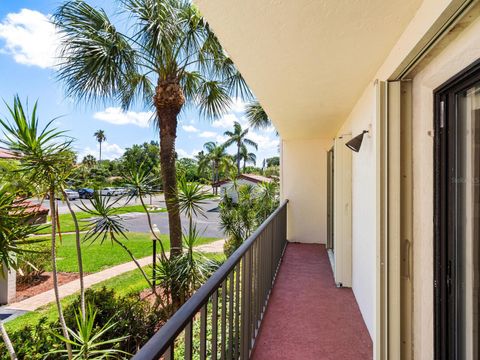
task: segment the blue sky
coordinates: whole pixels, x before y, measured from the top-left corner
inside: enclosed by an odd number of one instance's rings
[[[75,149],[78,153],[80,161],[86,153],[98,157],[98,146],[92,134],[99,129],[105,130],[107,141],[102,147],[102,157],[111,159],[120,156],[126,148],[136,143],[158,139],[158,135],[147,119],[152,115],[143,108],[133,108],[127,112],[122,112],[117,104],[95,105],[76,104],[72,99],[65,98],[61,84],[55,80],[54,55],[58,40],[54,27],[48,22],[49,16],[61,2],[42,0],[0,0],[0,98],[11,104],[14,95],[18,94],[24,101],[29,100],[30,104],[38,100],[40,120],[44,123],[55,117],[60,117],[55,124],[63,130],[68,130],[70,136],[75,138]],[[182,113],[178,130],[177,151],[180,157],[191,157],[201,150],[205,142],[210,141],[224,142],[223,132],[232,128],[234,121],[239,121],[243,126],[247,126],[243,111],[245,103],[235,98],[231,111],[219,120],[209,122],[200,118],[194,109]],[[264,158],[278,155],[278,140],[273,129],[257,131],[250,130],[250,138],[258,143],[257,165],[261,167],[261,162]],[[116,11],[116,1],[103,1],[97,0],[89,3],[105,8],[108,14]],[[3,102],[0,106],[0,117],[8,118],[6,109]],[[234,154],[233,146],[229,151]]]

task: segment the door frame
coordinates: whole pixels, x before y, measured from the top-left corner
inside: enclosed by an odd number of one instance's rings
[[[453,206],[447,204],[456,200],[450,179],[450,172],[455,161],[455,152],[451,151],[452,141],[456,133],[450,130],[451,122],[455,117],[455,107],[454,94],[471,87],[476,83],[480,82],[480,60],[478,60],[454,76],[434,91],[434,225],[434,347],[436,360],[456,359],[455,325],[456,319],[454,309],[456,305],[456,298],[449,296],[449,292],[454,292],[456,284],[454,280],[456,276],[456,270],[451,256],[455,251],[455,246],[453,233],[454,227],[451,222],[454,214]]]

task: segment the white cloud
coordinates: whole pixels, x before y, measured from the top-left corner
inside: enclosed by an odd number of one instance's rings
[[[193,159],[198,153],[200,151],[195,149],[190,152],[190,153],[183,149],[179,148],[177,148],[176,151],[178,158],[189,158]]]
[[[120,157],[125,153],[125,149],[118,145],[113,143],[111,144],[107,142],[102,142],[102,160],[106,160],[106,159],[110,160],[115,159]],[[90,148],[92,147],[87,147],[79,154],[78,161],[82,161],[83,157],[87,155],[92,155],[98,159],[99,155],[99,144],[97,144],[95,149]]]
[[[198,136],[202,138],[212,138],[217,136],[218,134],[214,132],[210,131],[204,131],[202,132],[201,132]]]
[[[189,132],[198,132],[199,130],[195,127],[192,125],[183,125],[182,127],[184,131]]]
[[[258,147],[259,151],[269,151],[277,149],[279,142],[278,138],[272,138],[268,136],[262,135],[250,130],[248,134],[247,133],[247,137],[258,144]]]
[[[246,103],[243,100],[239,98],[232,98],[232,103],[231,107],[232,111],[237,112],[237,113],[244,112],[245,110]]]
[[[212,126],[216,128],[233,129],[234,123],[235,122],[239,122],[242,126],[243,127],[248,126],[248,125],[245,118],[240,118],[236,115],[232,113],[230,113],[225,115],[221,118],[217,120],[213,121]]]
[[[56,63],[56,58],[58,46],[60,42],[60,37],[54,26],[50,21],[50,16],[30,9],[23,9],[16,13],[9,13],[0,24],[0,39],[4,40],[4,45],[0,50],[2,52],[11,55],[17,63],[45,68],[53,67]]]
[[[119,125],[123,125],[132,124],[144,128],[148,127],[150,119],[153,117],[153,112],[138,112],[130,111],[124,112],[121,108],[117,107],[109,107],[104,110],[105,111],[97,112],[92,116],[96,119],[107,122],[112,124]]]

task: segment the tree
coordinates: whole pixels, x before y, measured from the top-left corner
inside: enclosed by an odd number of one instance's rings
[[[66,201],[75,224],[77,253],[79,267],[81,291],[83,300],[83,276],[78,223],[65,192],[65,184],[73,169],[72,163],[76,160],[71,148],[71,140],[65,138],[64,132],[56,129],[51,126],[55,119],[49,121],[43,129],[39,129],[39,120],[37,114],[37,102],[33,107],[31,115],[25,113],[20,99],[16,95],[13,107],[7,106],[12,122],[0,118],[0,123],[3,127],[5,139],[0,141],[11,150],[21,154],[19,169],[28,180],[36,185],[37,193],[40,197],[48,196],[50,203],[51,227],[51,248],[52,274],[55,296],[60,323],[64,337],[68,339],[69,335],[65,321],[59,295],[56,259],[56,248],[57,212],[55,199],[57,194],[63,194],[64,201]],[[71,346],[67,343],[68,358],[72,358]]]
[[[102,142],[106,141],[106,138],[104,130],[97,130],[94,134],[94,136],[99,144],[99,162],[101,161],[102,151]]]
[[[62,35],[61,54],[58,77],[66,86],[66,93],[80,101],[93,101],[119,100],[123,109],[128,109],[138,100],[155,109],[154,124],[159,131],[161,172],[169,219],[169,228],[172,254],[180,255],[182,245],[182,234],[178,200],[175,150],[178,116],[187,102],[196,106],[201,116],[215,118],[225,113],[232,103],[231,96],[249,97],[251,94],[242,77],[197,9],[187,0],[123,0],[121,5],[135,26],[122,26],[130,33],[122,34],[103,10],[95,9],[84,1],[70,1],[59,7],[54,15],[54,22]]]
[[[240,152],[240,160],[243,161],[243,173],[245,173],[247,163],[252,163],[254,166],[256,163],[256,155],[253,153],[249,153],[247,148],[246,146],[242,146]]]
[[[271,126],[271,122],[267,114],[261,105],[257,100],[255,100],[246,105],[245,112],[246,117],[249,122],[250,126],[255,129],[263,129]]]
[[[268,158],[266,159],[266,163],[267,167],[278,166],[280,165],[280,160],[279,156],[273,156],[275,157]]]
[[[94,156],[92,155],[87,155],[83,158],[82,163],[82,164],[86,166],[87,168],[91,168],[95,166],[97,162]]]
[[[246,137],[249,131],[249,128],[243,130],[239,122],[234,122],[234,131],[227,131],[223,134],[230,138],[225,142],[225,147],[228,147],[234,143],[237,147],[237,153],[235,158],[237,165],[237,169],[239,175],[240,173],[240,167],[241,155],[242,147],[246,147],[248,145],[258,149],[258,145],[252,140]]]
[[[20,258],[25,252],[23,246],[39,241],[28,237],[36,232],[37,227],[28,224],[28,215],[25,211],[23,199],[19,198],[18,193],[10,191],[10,187],[0,182],[0,270],[5,267],[7,271],[11,269],[17,269]],[[15,350],[6,330],[3,325],[3,322],[0,318],[0,334],[5,344],[11,359],[16,360],[17,356]]]
[[[220,171],[228,166],[228,156],[223,145],[219,145],[214,142],[208,142],[204,144],[204,147],[207,152],[207,154],[200,159],[199,164],[199,171],[207,167],[211,167],[212,175],[212,186],[216,195],[217,191],[217,186],[215,185],[220,179]]]
[[[141,145],[135,144],[131,147],[126,149],[121,159],[122,165],[124,168],[134,166],[142,166],[147,170],[151,170],[155,169],[159,170],[160,166],[159,155],[160,155],[158,142],[154,141],[149,142],[145,142]]]

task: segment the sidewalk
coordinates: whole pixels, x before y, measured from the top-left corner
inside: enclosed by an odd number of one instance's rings
[[[24,300],[1,307],[0,312],[4,313],[8,312],[15,313],[22,313],[35,310],[45,305],[55,301],[54,289],[52,289]],[[102,271],[88,275],[84,277],[84,285],[86,289],[96,284],[137,268],[134,262],[130,262],[111,267]],[[79,280],[75,280],[59,287],[60,298],[64,298],[77,292],[80,290],[80,285]],[[201,245],[195,248],[198,251],[208,253],[212,253],[223,252],[223,248],[224,240],[219,240],[208,244]],[[152,256],[138,259],[138,261],[142,267],[152,264]]]

